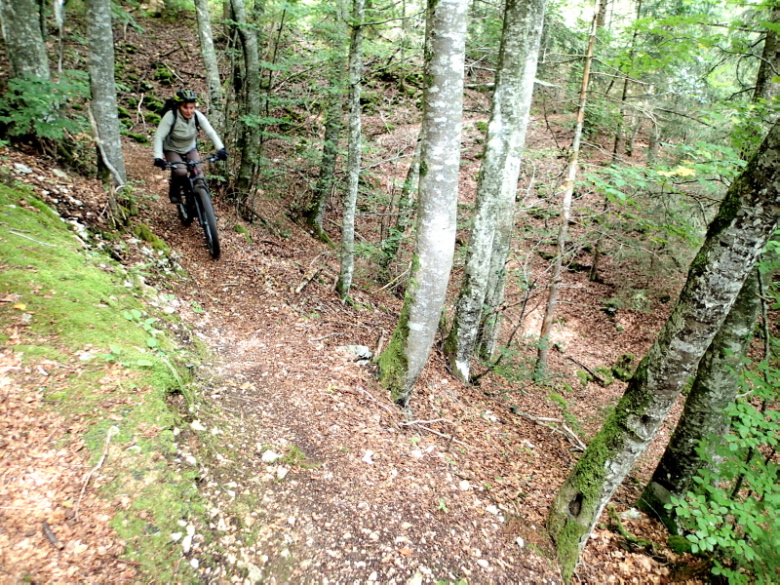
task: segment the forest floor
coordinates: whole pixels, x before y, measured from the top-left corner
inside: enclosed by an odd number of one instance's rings
[[[365,259],[359,266],[352,306],[340,302],[333,288],[339,257],[285,216],[285,201],[259,197],[255,208],[264,221],[247,225],[232,207],[217,198],[222,257],[211,261],[197,227],[182,228],[166,196],[166,176],[151,167],[150,149],[129,142],[124,146],[128,172],[145,204],[140,206],[141,220],[169,245],[188,276],[182,279],[150,275],[150,284],[176,296],[178,315],[209,348],[214,360],[197,371],[200,389],[192,408],[181,408],[195,430],[209,429],[221,442],[200,452],[196,431],[186,431],[201,465],[199,491],[210,507],[211,526],[195,526],[194,545],[181,553],[205,583],[561,583],[543,523],[553,496],[579,456],[577,443],[591,438],[625,387],[619,380],[603,386],[581,377],[583,368],[610,367],[621,354],[643,355],[663,322],[666,304],[644,312],[622,310],[612,317],[600,309],[624,275],[605,269],[602,283],[590,283],[585,272],[568,272],[555,339],[563,350],[551,353],[552,382],[537,386],[521,375],[511,379],[488,374],[478,386],[463,386],[448,371],[437,347],[417,384],[408,412],[397,408],[378,384],[372,363],[360,363],[348,346],[363,345],[375,352],[386,343],[396,323],[402,301],[389,290],[371,284]],[[2,531],[7,537],[41,542],[25,559],[28,574],[41,575],[39,582],[73,582],[69,567],[77,566],[82,583],[154,582],[154,576],[139,577],[104,521],[117,502],[102,502],[92,489],[82,490],[86,462],[75,459],[55,462],[57,491],[80,495],[96,521],[74,524],[60,538],[84,547],[67,559],[27,528],[36,495],[1,509]],[[605,513],[584,552],[576,577],[579,583],[699,583],[676,570],[691,564],[665,547],[665,530],[633,507],[673,428],[673,415],[612,501],[628,532],[656,542],[654,550],[638,550],[619,535]],[[42,444],[57,425],[79,430],[71,420],[56,419],[42,402],[27,399],[39,382],[4,353],[0,382],[16,387],[20,398],[0,403],[0,424],[23,424],[27,444]],[[84,204],[66,212],[92,222],[105,210],[104,194],[96,184],[82,179],[70,183],[72,197]],[[39,194],[61,179],[35,159],[11,151],[4,164],[23,163],[35,170],[33,184]],[[33,450],[10,447],[3,455],[0,478],[16,465],[46,467]],[[464,156],[462,198],[473,201],[479,147],[475,143]],[[397,141],[414,141],[417,126],[396,121],[384,140],[391,153]],[[0,551],[0,582],[16,583],[8,550]],[[551,144],[548,132],[535,123],[529,139],[533,148]],[[483,103],[468,119],[466,136],[485,115]],[[525,315],[530,333],[539,321],[539,303]],[[196,538],[211,529],[220,538]],[[234,230],[237,224],[248,230],[248,236]],[[41,481],[40,490],[55,489]]]

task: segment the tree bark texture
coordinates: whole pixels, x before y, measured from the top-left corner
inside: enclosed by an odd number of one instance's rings
[[[478,181],[476,205],[466,260],[464,276],[461,286],[452,327],[445,346],[453,372],[465,383],[469,382],[471,360],[477,340],[479,327],[482,320],[498,218],[501,213],[511,216],[510,233],[514,222],[514,204],[520,167],[521,151],[524,145],[531,105],[546,4],[546,0],[507,0],[504,12],[504,20],[491,116],[488,126],[483,162]]]
[[[681,418],[663,455],[650,481],[638,502],[639,507],[663,522],[672,534],[679,534],[679,529],[674,511],[665,508],[672,496],[682,499],[693,486],[693,478],[708,462],[699,455],[697,448],[702,440],[725,435],[730,425],[726,407],[735,400],[739,385],[739,377],[761,306],[759,295],[759,271],[755,268],[744,284],[727,318],[700,363]]]
[[[241,40],[244,62],[245,82],[243,86],[243,112],[241,128],[241,161],[238,173],[237,187],[241,197],[245,198],[252,188],[259,158],[261,129],[260,120],[262,110],[259,49],[256,29],[249,20],[244,0],[231,0],[231,5]]]
[[[442,313],[454,254],[462,116],[467,0],[429,0],[427,18],[425,87],[416,240],[410,280],[399,322],[387,347],[378,360],[382,385],[390,389],[393,400],[402,405],[407,405],[414,384],[426,363]]]
[[[343,47],[338,46],[333,48],[334,54],[331,65],[331,72],[329,86],[326,92],[324,139],[322,149],[322,155],[318,179],[315,187],[313,199],[304,213],[308,225],[317,233],[318,237],[324,241],[330,240],[322,228],[328,200],[333,190],[339,150],[339,143],[343,126],[343,107],[344,97],[343,78],[345,61]]]
[[[557,249],[550,281],[548,298],[540,334],[537,360],[535,368],[535,377],[540,378],[546,375],[549,342],[561,280],[562,265],[568,233],[575,179],[578,171],[578,160],[584,123],[585,110],[587,102],[589,79],[598,25],[598,19],[600,2],[596,0],[596,4],[585,61],[575,128],[572,143],[570,156],[563,186],[561,222],[557,242]]]
[[[218,61],[213,39],[210,10],[209,9],[208,0],[195,0],[199,39],[209,95],[209,119],[213,127],[221,134],[225,135],[224,104],[224,95],[221,83]]]
[[[118,116],[115,77],[112,20],[109,0],[86,0],[87,16],[87,32],[89,41],[88,62],[91,91],[91,108],[96,124],[98,135],[96,139],[100,141],[105,156],[118,175],[113,178],[114,182],[121,180],[122,184],[127,180],[122,149],[120,126]]]
[[[0,0],[0,22],[6,45],[6,53],[10,62],[12,77],[20,77],[30,75],[46,79],[50,79],[50,71],[45,44],[40,23],[39,4],[34,0]]]
[[[780,84],[777,80],[778,72],[776,68],[780,61],[780,40],[776,31],[769,28],[766,33],[762,55],[756,80],[756,85],[753,98],[754,102],[761,100],[770,100],[780,94]],[[770,22],[776,24],[780,23],[780,7],[774,7],[770,9],[769,18]]]
[[[774,125],[755,156],[730,187],[715,219],[710,225],[703,245],[690,267],[687,280],[676,305],[654,344],[638,367],[616,409],[590,444],[557,494],[547,520],[547,527],[556,545],[558,557],[566,581],[571,578],[580,554],[600,514],[618,486],[651,440],[683,387],[695,371],[700,360],[720,329],[763,248],[776,228],[780,209],[780,123]]]
[[[354,269],[354,243],[355,229],[354,225],[359,183],[361,159],[361,109],[360,104],[362,61],[362,34],[365,0],[353,0],[352,25],[348,67],[349,91],[349,121],[347,170],[348,176],[347,192],[345,197],[342,221],[342,234],[340,274],[335,287],[339,295],[343,300],[349,295]]]

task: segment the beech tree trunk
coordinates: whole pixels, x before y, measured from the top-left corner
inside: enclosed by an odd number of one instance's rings
[[[420,149],[422,141],[422,136],[418,135],[412,159],[405,178],[397,206],[397,217],[394,226],[389,228],[387,236],[382,243],[382,254],[378,262],[379,266],[379,277],[381,281],[390,282],[391,278],[389,267],[396,258],[402,241],[407,237],[407,231],[413,224],[413,212],[416,199],[415,195],[419,181],[420,165]]]
[[[339,151],[339,143],[343,126],[343,111],[344,93],[343,80],[345,60],[343,46],[335,46],[331,67],[330,81],[326,93],[324,137],[319,175],[314,191],[314,196],[304,214],[307,223],[321,240],[329,243],[330,239],[322,228],[328,200],[332,192],[335,181],[335,174]]]
[[[353,277],[354,267],[354,223],[359,184],[361,157],[361,111],[360,104],[362,61],[362,33],[364,14],[364,0],[353,0],[352,25],[349,58],[349,126],[347,171],[348,175],[348,186],[344,204],[342,227],[341,261],[339,278],[336,284],[336,290],[342,299],[348,297]]]
[[[96,124],[99,141],[108,163],[114,168],[117,174],[111,174],[116,185],[125,183],[127,178],[122,150],[120,127],[117,111],[117,101],[115,80],[113,38],[111,11],[109,0],[86,0],[87,16],[87,32],[89,40],[88,63],[91,91],[91,108]],[[107,170],[100,155],[98,169]],[[108,180],[110,174],[106,173],[103,179]]]
[[[214,45],[208,0],[195,0],[199,39],[209,95],[209,120],[214,128],[220,133],[224,135],[225,128],[224,119],[224,96],[221,83],[218,61]]]
[[[50,79],[50,71],[45,44],[40,24],[41,20],[38,3],[34,0],[0,0],[0,24],[6,44],[6,54],[10,63],[12,77],[22,77],[26,75],[30,75],[46,79]]]
[[[462,116],[466,20],[468,0],[429,0],[427,14],[426,55],[424,105],[418,202],[417,236],[410,280],[399,322],[387,347],[378,360],[381,383],[390,390],[394,400],[402,406],[408,405],[413,386],[427,360],[438,326],[444,304],[454,254]]]
[[[731,185],[716,217],[710,225],[703,245],[690,267],[687,280],[674,309],[654,344],[638,367],[617,407],[588,447],[557,494],[547,520],[547,527],[555,543],[564,578],[571,579],[581,551],[607,502],[653,437],[680,391],[695,371],[700,360],[720,329],[763,248],[776,228],[780,211],[780,123],[776,123],[756,154],[739,177]]]
[[[252,190],[259,160],[261,127],[260,120],[262,109],[259,48],[256,27],[249,21],[244,0],[230,0],[234,16],[241,40],[243,54],[244,58],[243,111],[240,134],[241,158],[237,180],[237,188],[240,200],[245,200],[248,194]]]
[[[552,327],[561,279],[563,257],[568,236],[568,226],[571,214],[571,207],[574,189],[574,183],[578,169],[578,160],[588,93],[589,77],[598,25],[599,5],[599,0],[596,0],[596,4],[584,66],[576,123],[566,175],[563,186],[562,208],[556,254],[549,286],[549,293],[544,317],[540,333],[537,361],[535,367],[534,377],[538,379],[543,378],[546,374],[550,332]]]
[[[501,213],[511,216],[510,237],[514,221],[514,204],[520,167],[521,151],[524,145],[531,105],[546,4],[546,0],[507,0],[504,12],[504,20],[491,116],[488,126],[483,162],[478,181],[476,205],[463,278],[453,323],[445,347],[453,371],[463,382],[468,383],[470,378],[470,364],[476,343],[484,307],[498,218]]]
[[[686,400],[683,414],[662,457],[638,503],[640,508],[661,520],[672,534],[680,533],[674,509],[666,510],[665,505],[670,503],[672,496],[682,499],[693,486],[693,478],[708,462],[697,453],[697,448],[702,440],[709,438],[715,440],[728,432],[730,422],[726,407],[735,400],[746,351],[750,343],[761,305],[759,295],[759,270],[755,268],[744,284],[722,327],[707,350],[699,365],[691,391]]]

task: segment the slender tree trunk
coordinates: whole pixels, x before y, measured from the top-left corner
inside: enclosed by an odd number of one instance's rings
[[[342,227],[341,262],[339,279],[336,284],[336,290],[343,300],[348,297],[353,277],[354,267],[354,225],[359,183],[361,158],[361,115],[360,102],[362,63],[362,33],[364,14],[364,0],[353,0],[351,41],[349,55],[349,139],[347,168],[348,178],[348,186],[344,204]]]
[[[596,6],[584,66],[576,124],[571,149],[571,153],[563,186],[561,222],[557,243],[557,250],[549,287],[549,292],[544,319],[541,328],[537,360],[535,368],[535,378],[543,378],[546,374],[549,339],[555,312],[561,279],[563,257],[568,236],[568,225],[570,221],[574,184],[578,168],[578,160],[588,93],[589,77],[595,43],[600,1],[596,0]]]
[[[780,63],[780,40],[776,31],[771,28],[767,30],[759,68],[757,75],[757,80],[753,99],[756,103],[761,100],[768,100],[780,94],[780,82],[778,82],[778,72],[777,68]],[[780,23],[780,7],[772,7],[769,16],[770,22],[776,24]]]
[[[570,581],[582,550],[607,502],[647,446],[722,325],[757,258],[776,228],[780,208],[780,124],[776,123],[756,154],[742,173],[731,185],[714,221],[710,224],[704,244],[691,265],[686,283],[675,307],[653,346],[639,365],[618,405],[590,444],[557,494],[547,520],[547,527],[555,543],[565,579]]]
[[[262,113],[259,46],[256,30],[252,23],[248,20],[247,12],[244,0],[231,0],[232,9],[241,40],[244,59],[243,110],[245,119],[241,124],[240,136],[241,152],[241,161],[238,173],[237,186],[240,200],[245,200],[248,194],[253,188],[259,160],[261,127],[260,118]]]
[[[382,254],[379,261],[379,278],[385,282],[390,282],[391,278],[389,268],[391,263],[396,259],[401,243],[406,237],[407,230],[412,226],[414,205],[416,199],[415,195],[419,181],[420,167],[420,149],[423,137],[419,135],[416,143],[413,156],[403,184],[400,197],[397,206],[397,218],[394,227],[390,228],[387,236],[382,243]]]
[[[329,86],[326,91],[324,139],[318,180],[314,189],[313,199],[303,213],[308,226],[324,241],[330,243],[330,239],[323,228],[323,223],[328,200],[333,190],[339,150],[339,143],[343,126],[344,85],[343,81],[345,64],[346,60],[343,39],[344,35],[339,31],[333,40]]]
[[[477,340],[487,289],[497,221],[500,213],[514,217],[514,204],[520,165],[521,150],[524,145],[531,105],[546,4],[546,0],[507,0],[504,11],[504,20],[491,116],[488,126],[483,162],[478,181],[476,205],[463,278],[453,323],[445,347],[454,373],[465,383],[469,382],[471,360]]]
[[[38,5],[35,0],[0,0],[0,24],[6,44],[6,54],[10,63],[12,77],[21,77],[29,75],[46,79],[50,79],[50,71],[43,34],[40,25],[40,14]]]
[[[410,281],[399,322],[387,347],[378,360],[381,383],[390,390],[394,400],[404,406],[408,405],[413,385],[422,371],[432,346],[446,298],[447,286],[454,256],[462,115],[467,0],[429,0],[426,39],[426,66],[419,193],[418,198],[417,237]]]
[[[214,128],[224,134],[225,127],[224,120],[224,97],[220,77],[218,61],[214,45],[208,0],[195,0],[199,39],[209,94],[209,120]]]
[[[117,102],[114,67],[113,35],[110,4],[108,0],[86,0],[87,16],[87,30],[89,41],[88,65],[92,98],[91,108],[96,124],[99,140],[108,162],[115,169],[117,174],[113,179],[116,184],[120,179],[122,184],[127,181],[121,141],[120,126],[117,113]],[[98,170],[102,169],[102,158],[98,157],[99,161]],[[111,176],[107,171],[102,179],[107,180]]]
[[[686,400],[683,414],[650,482],[644,491],[638,503],[639,507],[662,521],[673,534],[679,533],[676,515],[673,509],[664,508],[671,502],[671,497],[684,498],[686,493],[693,487],[693,478],[707,462],[696,452],[700,442],[709,437],[722,437],[728,430],[730,423],[726,407],[735,400],[744,359],[760,309],[758,268],[754,269],[744,284],[722,327],[707,350],[699,365],[691,391]]]

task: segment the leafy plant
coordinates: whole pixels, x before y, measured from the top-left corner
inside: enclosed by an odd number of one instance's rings
[[[702,470],[695,479],[697,490],[688,493],[685,499],[672,498],[672,505],[686,532],[685,537],[691,542],[691,553],[713,557],[712,573],[723,577],[731,584],[738,585],[750,583],[763,584],[777,583],[780,576],[780,501],[780,485],[777,480],[780,469],[775,456],[780,440],[780,412],[766,409],[766,405],[777,399],[780,386],[780,371],[765,362],[746,375],[745,386],[754,393],[750,399],[744,399],[731,406],[732,432],[720,440],[713,436],[700,447],[703,456],[711,458],[713,465]]]
[[[85,117],[74,113],[68,106],[88,98],[89,94],[88,74],[83,71],[65,71],[59,81],[53,81],[30,75],[9,80],[7,90],[0,100],[0,135],[12,137],[31,136],[54,141],[62,141],[68,133],[75,134],[85,129],[87,125]]]

